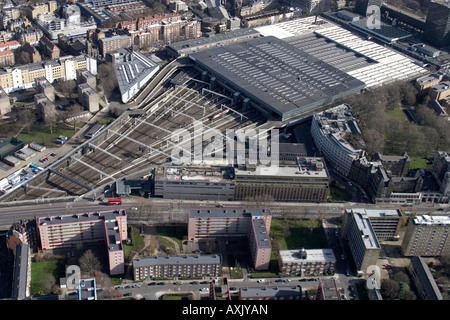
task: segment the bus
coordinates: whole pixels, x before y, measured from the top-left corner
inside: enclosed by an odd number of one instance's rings
[[[120,198],[118,199],[108,199],[108,205],[120,205],[122,204],[122,200]]]

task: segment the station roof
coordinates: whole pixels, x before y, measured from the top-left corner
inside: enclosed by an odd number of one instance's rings
[[[272,36],[257,38],[190,54],[190,58],[203,68],[230,84],[236,89],[279,117],[284,120],[300,115],[308,113],[339,96],[352,93],[357,93],[365,87],[364,83],[336,68],[291,45],[286,42]]]

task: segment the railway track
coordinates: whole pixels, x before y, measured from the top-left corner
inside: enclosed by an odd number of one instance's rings
[[[166,87],[164,91],[158,88],[160,94],[150,102],[146,101],[141,107],[142,114],[130,112],[123,115],[101,133],[85,144],[77,148],[76,152],[53,168],[62,175],[46,172],[46,179],[37,183],[32,180],[28,183],[34,188],[28,188],[26,193],[15,197],[15,201],[59,197],[65,194],[61,190],[72,196],[83,196],[87,190],[79,185],[94,189],[139,172],[150,170],[155,166],[167,163],[167,159],[176,143],[171,141],[172,134],[175,130],[183,128],[193,133],[195,120],[203,125],[203,132],[210,130],[217,130],[225,136],[226,130],[232,128],[244,128],[263,121],[263,117],[255,114],[251,111],[244,113],[246,120],[241,122],[238,116],[231,113],[225,114],[213,122],[210,119],[224,107],[230,107],[230,98],[208,92],[202,95],[202,89],[207,88],[207,84],[194,78],[200,74],[190,69],[185,75],[177,73],[180,85]],[[56,188],[58,191],[49,191]]]

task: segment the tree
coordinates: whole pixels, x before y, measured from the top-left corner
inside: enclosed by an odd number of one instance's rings
[[[49,274],[47,277],[42,280],[41,284],[43,291],[44,289],[45,294],[49,294],[52,293],[53,290],[56,284],[56,283],[55,279],[53,275]]]
[[[118,87],[118,83],[115,71],[114,65],[111,63],[104,63],[98,66],[97,77],[97,81],[98,85],[102,88],[105,96],[109,98],[112,92]]]
[[[387,299],[397,299],[400,288],[400,286],[398,282],[390,279],[384,279],[381,284],[381,295]]]
[[[102,267],[100,262],[98,258],[96,257],[92,251],[93,250],[87,250],[79,260],[80,266],[81,271],[92,276],[96,273],[94,272],[100,271]]]

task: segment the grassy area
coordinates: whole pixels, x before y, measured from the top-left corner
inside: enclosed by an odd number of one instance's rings
[[[329,197],[330,201],[350,201],[352,197],[350,193],[347,191],[338,187],[331,185],[330,184],[329,193]]]
[[[428,160],[424,158],[418,157],[411,157],[410,160],[410,169],[430,169],[431,167],[431,162]]]
[[[403,121],[408,121],[408,119],[402,108],[399,108],[397,107],[393,109],[385,109],[385,113],[390,117],[396,118]]]
[[[132,227],[131,230],[131,237],[133,242],[133,246],[136,247],[141,248],[145,247],[144,237],[142,236],[141,235],[138,228]],[[129,231],[130,233],[130,230]]]
[[[31,125],[30,128],[30,133],[28,133],[28,129],[25,127],[22,131],[17,137],[18,139],[23,141],[26,145],[32,142],[36,142],[42,145],[49,147],[54,147],[61,146],[55,143],[57,137],[61,135],[65,136],[69,138],[78,131],[79,128],[73,131],[73,126],[71,127],[63,125],[59,127],[53,127],[53,133],[50,133],[50,128],[46,126],[40,125]],[[20,128],[17,126],[16,132],[19,132]]]
[[[182,242],[183,240],[187,239],[187,230],[185,227],[177,226],[158,226],[156,231],[158,235],[165,236],[172,238],[173,240],[177,242],[180,249],[181,250],[183,249]]]
[[[298,249],[303,248],[307,249],[322,248],[328,246],[326,238],[322,227],[318,220],[289,220],[285,221],[280,219],[273,219],[272,222],[270,235],[277,240],[281,247],[280,250]]]
[[[64,268],[62,263],[58,260],[46,260],[38,262],[32,262],[31,267],[31,276],[30,291],[31,295],[41,295],[45,294],[45,293],[42,287],[42,282],[46,279],[48,275],[52,275],[54,278],[57,284],[59,284],[59,279],[64,276]]]

